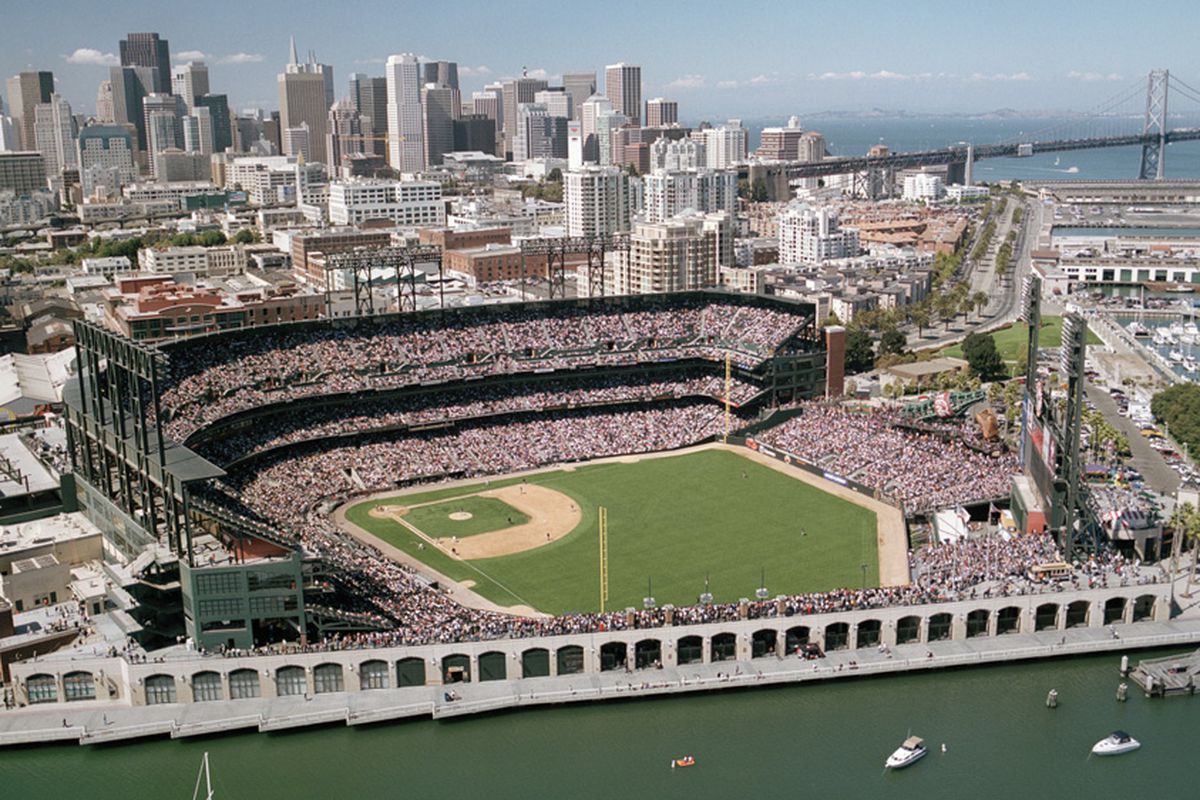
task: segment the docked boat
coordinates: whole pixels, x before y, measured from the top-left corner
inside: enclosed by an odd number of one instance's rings
[[[900,769],[908,766],[925,756],[928,752],[923,741],[920,737],[910,736],[903,742],[901,746],[888,757],[885,763],[885,768],[892,769]]]
[[[1168,357],[1172,362],[1179,363],[1184,360],[1184,356],[1182,352],[1176,349],[1172,349],[1169,353]]]
[[[1170,331],[1164,328],[1158,328],[1153,335],[1153,344],[1157,346],[1165,346],[1175,344],[1175,337]]]
[[[694,766],[696,762],[693,756],[684,756],[684,757],[673,759],[671,762],[671,769]]]
[[[1190,356],[1185,356],[1183,363],[1183,368],[1190,373],[1194,373],[1200,370],[1200,365],[1194,357]]]
[[[1140,742],[1124,731],[1118,730],[1096,743],[1092,749],[1092,753],[1096,755],[1116,755],[1126,753],[1140,748]]]
[[[1128,332],[1133,336],[1139,338],[1148,337],[1152,335],[1151,329],[1138,321],[1132,321],[1127,327]]]
[[[1190,293],[1194,291],[1194,287],[1187,284],[1175,283],[1165,287],[1165,291],[1171,293]]]

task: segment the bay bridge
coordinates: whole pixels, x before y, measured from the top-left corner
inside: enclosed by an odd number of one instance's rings
[[[851,174],[863,175],[870,184],[889,183],[897,171],[932,166],[948,166],[947,183],[963,183],[970,174],[970,165],[981,159],[1027,157],[1040,154],[1102,148],[1141,146],[1141,157],[1136,177],[1143,180],[1163,180],[1166,148],[1171,143],[1200,140],[1200,128],[1168,128],[1168,92],[1192,103],[1190,111],[1200,113],[1200,92],[1165,70],[1153,70],[1145,81],[1123,91],[1078,118],[1045,130],[1025,134],[1012,141],[990,144],[961,142],[937,149],[912,152],[881,152],[861,156],[827,157],[820,161],[777,164],[751,164],[741,177],[791,181]],[[1131,102],[1140,106],[1136,111],[1130,107]],[[1097,128],[1107,128],[1103,134]]]

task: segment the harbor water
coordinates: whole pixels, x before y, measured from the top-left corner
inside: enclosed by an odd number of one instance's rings
[[[216,798],[468,797],[503,798],[728,798],[766,796],[930,798],[953,797],[995,798],[1069,796],[1096,798],[1180,798],[1200,795],[1190,764],[1200,698],[1147,699],[1131,684],[1128,702],[1117,702],[1119,654],[687,696],[524,711],[446,721],[421,720],[360,728],[333,727],[282,734],[241,734],[196,741],[155,740],[111,746],[64,745],[0,750],[0,784],[5,798],[87,798],[190,798],[204,751],[209,751]],[[883,761],[909,733],[924,737],[931,754],[903,772],[884,772]],[[1103,759],[1088,755],[1093,744],[1119,727],[1144,744],[1136,753]],[[669,760],[690,754],[697,761],[694,767],[671,770]],[[1057,709],[1045,707],[1049,690],[1058,690]]]

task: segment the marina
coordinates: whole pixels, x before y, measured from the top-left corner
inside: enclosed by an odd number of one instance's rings
[[[1164,697],[1176,695],[1194,695],[1200,678],[1200,651],[1189,654],[1142,660],[1130,673],[1130,678],[1141,687],[1148,697]]]

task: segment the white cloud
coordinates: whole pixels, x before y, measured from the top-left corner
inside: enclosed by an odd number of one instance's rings
[[[820,81],[843,80],[857,81],[868,80],[896,82],[903,81],[921,81],[954,77],[945,73],[934,74],[929,72],[908,73],[898,72],[886,69],[881,69],[873,72],[858,70],[839,72],[828,71],[820,74],[808,74],[807,79]]]
[[[693,89],[702,88],[706,86],[705,76],[698,74],[686,74],[668,83],[666,88],[683,89]]]
[[[492,74],[492,70],[484,64],[476,67],[464,66],[460,66],[459,69],[460,74],[466,76],[488,76]]]
[[[747,81],[751,85],[763,85],[773,83],[775,79],[764,74],[760,74]]]
[[[526,77],[539,80],[548,80],[550,76],[546,69],[534,69],[526,70],[525,73]]]
[[[1121,75],[1116,73],[1110,73],[1106,74],[1097,72],[1073,70],[1067,73],[1067,77],[1070,79],[1088,82],[1103,81],[1120,81],[1123,79]]]
[[[211,58],[212,57],[200,50],[189,50],[176,53],[175,56],[180,62],[201,61]]]
[[[70,56],[63,56],[67,62],[73,64],[105,66],[118,66],[120,62],[117,56],[112,53],[104,53],[99,50],[91,48],[78,48]]]
[[[1020,82],[1033,80],[1033,77],[1028,73],[1023,71],[1009,74],[1003,73],[994,73],[990,74],[977,72],[973,73],[969,76],[968,80],[973,81],[997,81],[1001,82],[1012,81]]]
[[[265,58],[263,54],[239,52],[220,57],[217,62],[219,64],[226,64],[235,65],[264,62]]]
[[[716,87],[720,89],[728,89],[737,88],[739,84],[737,80],[725,80],[717,82]]]
[[[869,75],[864,71],[856,70],[845,72],[835,72],[829,71],[819,74],[809,75],[810,79],[820,80],[824,81],[831,80],[860,80],[865,78]]]

